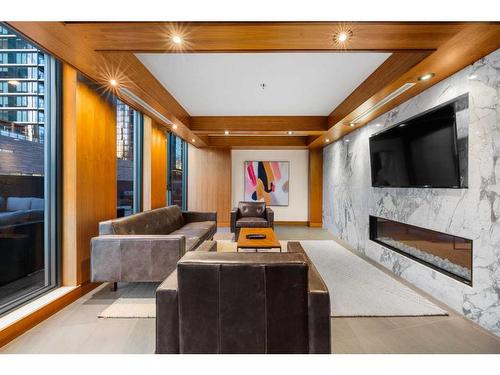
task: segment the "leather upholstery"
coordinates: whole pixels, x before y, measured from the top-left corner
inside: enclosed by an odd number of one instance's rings
[[[100,234],[114,234],[118,235],[135,234],[168,234],[180,228],[184,225],[184,220],[181,209],[176,205],[165,207],[142,212],[128,216],[99,223]]]
[[[231,232],[235,234],[235,239],[238,239],[240,228],[264,228],[269,227],[274,228],[274,214],[271,208],[267,207],[266,206],[265,202],[239,202],[238,207],[233,209],[231,212]]]
[[[238,206],[240,217],[246,218],[249,217],[255,218],[253,217],[259,217],[264,218],[265,216],[265,212],[266,206],[265,202],[239,202]]]
[[[170,206],[139,213],[127,217],[101,222],[99,226],[101,236],[91,239],[91,280],[99,282],[109,281],[114,282],[162,281],[174,270],[177,262],[187,251],[192,251],[204,241],[212,238],[216,231],[216,212],[182,212],[178,206]]]
[[[316,268],[309,258],[299,242],[289,241],[287,244],[287,252],[299,253],[305,256],[309,265],[308,282],[308,294],[309,312],[308,316],[309,332],[309,352],[313,354],[331,353],[331,341],[330,334],[331,330],[330,307],[330,298],[328,289]]]
[[[213,253],[191,252],[180,260],[177,267],[179,314],[179,353],[308,353],[307,324],[307,266],[305,258],[300,254],[283,254],[277,257],[269,253],[256,253],[246,258],[234,253]]]
[[[267,220],[263,218],[257,217],[245,217],[238,219],[236,222],[236,227],[239,228],[265,228],[269,226],[269,224]]]
[[[188,253],[179,261],[178,268],[157,288],[156,353],[330,353],[330,308],[328,290],[298,242],[292,244],[289,248],[297,253],[201,253],[201,247],[216,250],[212,241],[205,241],[196,252]]]
[[[177,270],[175,269],[160,285],[157,289],[156,294],[156,316],[162,318],[156,319],[156,353],[179,353],[179,326],[178,303],[177,276]],[[217,249],[217,243],[214,241],[206,241],[193,251],[200,252],[215,252]]]

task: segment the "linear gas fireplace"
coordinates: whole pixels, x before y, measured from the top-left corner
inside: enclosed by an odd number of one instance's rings
[[[370,216],[369,220],[370,234],[370,240],[375,242],[443,273],[471,286],[472,284],[472,240],[435,231],[414,226],[374,216]]]

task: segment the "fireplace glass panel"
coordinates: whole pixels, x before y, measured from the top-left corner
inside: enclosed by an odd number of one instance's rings
[[[472,281],[472,240],[414,226],[378,217],[370,216],[370,239],[382,245],[420,262],[470,285]]]

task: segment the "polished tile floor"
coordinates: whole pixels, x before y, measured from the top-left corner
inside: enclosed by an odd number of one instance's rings
[[[0,349],[4,353],[154,353],[155,319],[100,319],[96,317],[120,295],[120,289],[116,292],[110,292],[105,284],[83,297],[7,345]],[[500,353],[500,339],[484,330],[451,310],[449,316],[430,317],[332,318],[332,353]],[[324,229],[293,226],[276,226],[276,233],[281,240],[324,240],[335,238]],[[230,239],[231,235],[226,228],[221,228],[217,234],[215,239]],[[430,297],[433,302],[446,309],[447,308]]]

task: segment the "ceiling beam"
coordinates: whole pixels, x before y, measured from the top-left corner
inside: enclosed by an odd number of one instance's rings
[[[211,147],[236,148],[265,148],[302,149],[307,148],[307,137],[297,136],[222,136],[208,136],[208,146]]]
[[[68,28],[61,22],[9,22],[9,26],[33,41],[42,48],[64,62],[74,67],[89,78],[102,86],[104,90],[111,90],[108,81],[112,78],[117,80],[119,85],[115,93],[123,100],[156,120],[190,143],[194,138],[198,147],[207,145],[193,133],[189,129],[189,115],[175,99],[131,52],[113,53],[97,52],[91,40]],[[119,90],[124,87],[151,107],[152,111]],[[171,124],[167,123],[161,116],[167,119]]]
[[[223,135],[226,130],[233,134],[243,134],[248,135],[252,134],[277,135],[286,135],[287,131],[292,131],[296,135],[320,135],[328,129],[328,116],[191,116],[190,128],[195,134]]]
[[[245,22],[193,22],[183,23],[153,22],[115,22],[105,23],[101,22],[66,23],[68,29],[79,32],[99,50],[147,52],[241,52],[276,51],[323,51],[340,50],[363,51],[386,51],[435,49],[462,29],[466,23],[454,22]],[[353,35],[348,45],[337,44],[333,35],[347,28],[352,31]],[[174,35],[180,35],[184,41],[182,49],[172,43],[170,38]]]
[[[335,109],[329,117],[329,123],[330,129],[321,136],[309,143],[309,147],[324,147],[327,139],[334,141],[365,125],[376,118],[439,82],[469,65],[500,47],[500,24],[472,23],[427,57],[403,74],[401,74],[386,86],[381,88],[373,95],[356,108],[343,111],[338,110],[344,103]],[[414,86],[383,106],[374,111],[364,118],[355,127],[346,126],[356,117],[407,82],[416,82]],[[430,72],[436,73],[432,79],[425,81],[419,81],[418,77]]]

